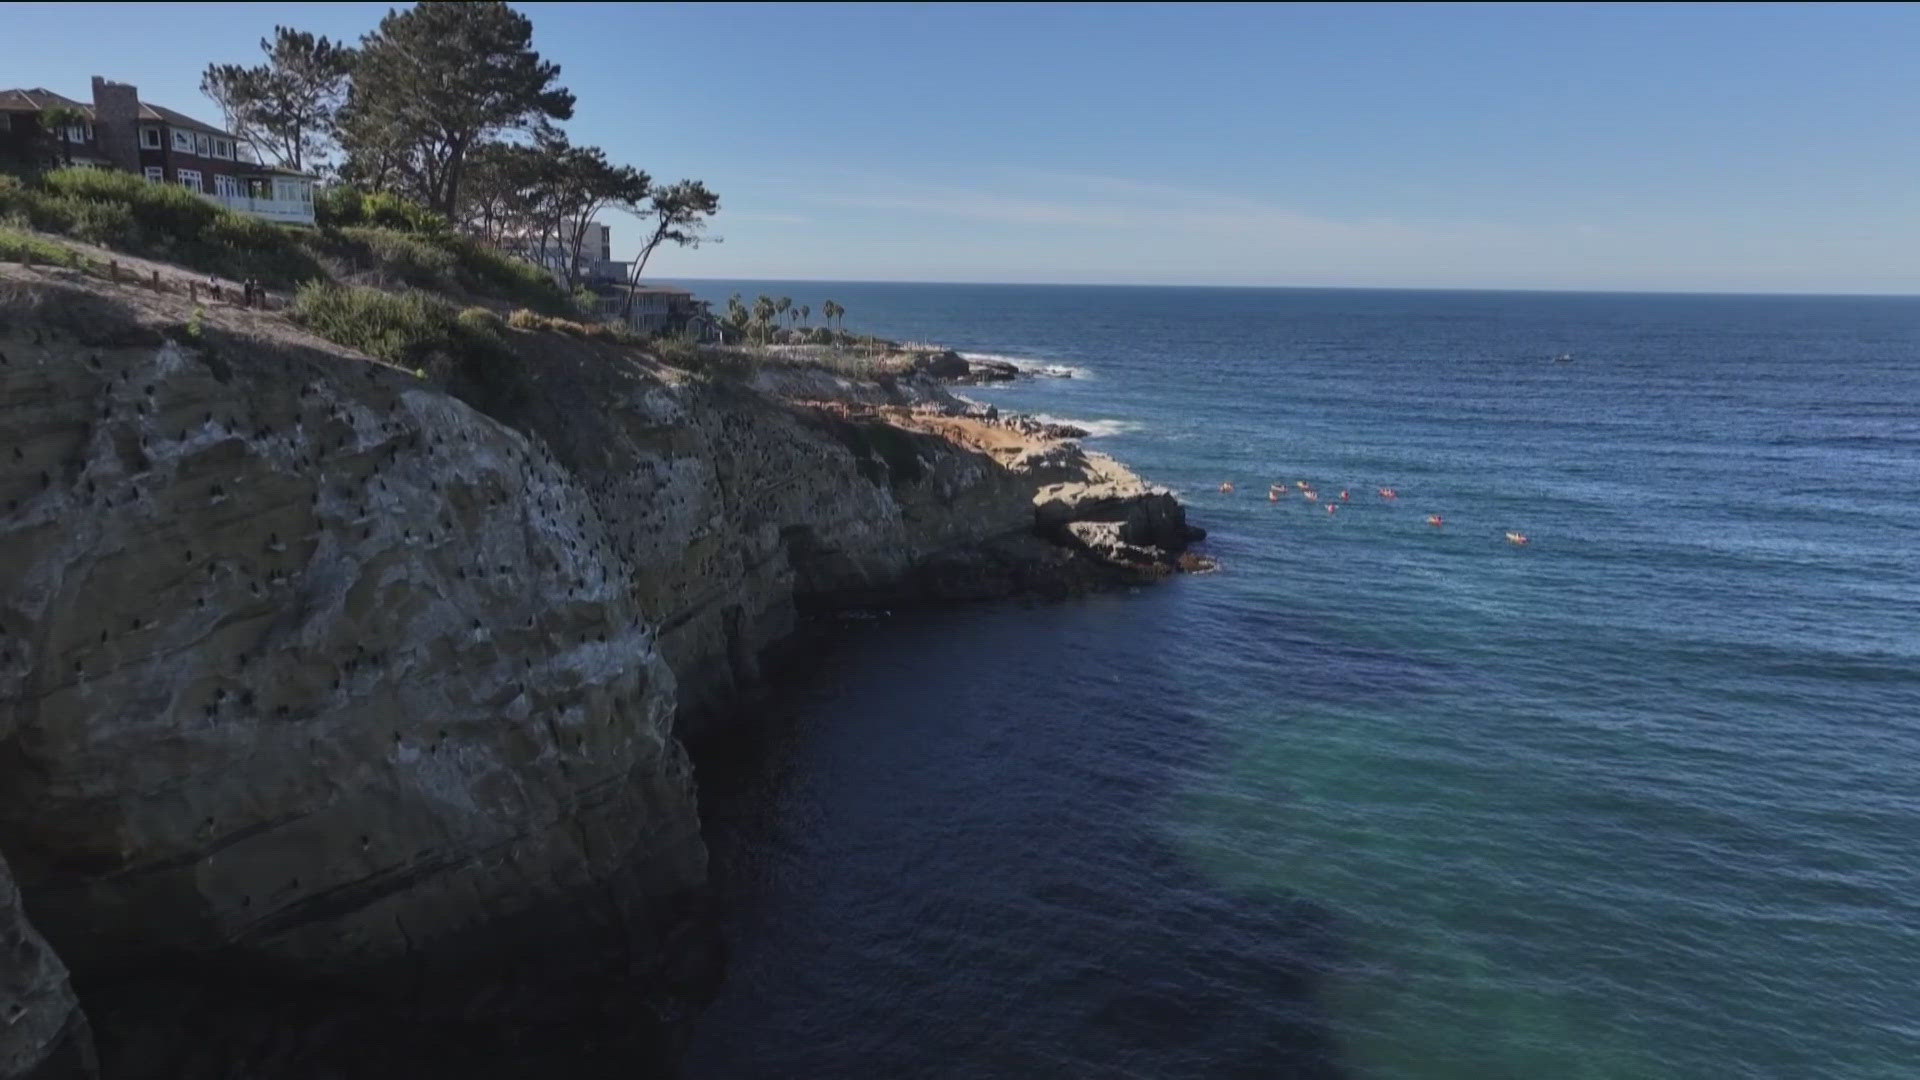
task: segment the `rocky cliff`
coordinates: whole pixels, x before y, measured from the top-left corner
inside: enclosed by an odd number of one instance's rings
[[[0,871],[0,1077],[92,1068],[89,1019],[106,1076],[310,1075],[493,1069],[542,1060],[558,1038],[576,1063],[657,1060],[719,975],[692,774],[679,736],[715,721],[809,608],[1036,591],[1062,593],[1162,574],[1189,534],[1176,501],[1079,446],[980,413],[917,378],[876,385],[803,368],[697,375],[552,333],[514,335],[528,379],[510,398],[445,390],[307,335],[272,315],[215,310],[47,272],[0,267],[0,841],[25,903]]]

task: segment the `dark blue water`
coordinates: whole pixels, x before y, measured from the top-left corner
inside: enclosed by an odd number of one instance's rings
[[[769,292],[846,304],[849,327],[1084,369],[1084,377],[979,392],[1006,407],[1101,423],[1095,444],[1183,493],[1224,569],[1134,594],[1052,606],[990,606],[903,619],[855,633],[804,686],[713,810],[716,854],[736,907],[734,977],[695,1040],[694,1075],[722,1080],[801,1077],[1887,1078],[1920,1076],[1920,300],[708,283],[708,294]],[[1269,504],[1268,484],[1301,480],[1352,497],[1334,516],[1296,495]]]

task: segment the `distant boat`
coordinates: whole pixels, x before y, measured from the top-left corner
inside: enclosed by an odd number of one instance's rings
[[[1553,359],[1555,363],[1571,363],[1573,360],[1573,355],[1566,353],[1557,355]]]

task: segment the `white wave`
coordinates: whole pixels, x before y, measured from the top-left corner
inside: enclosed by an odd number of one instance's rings
[[[1082,367],[1019,356],[978,352],[959,352],[961,357],[970,361],[998,362],[1010,364],[1033,376],[1042,377],[1084,379],[1092,378],[1091,370]]]
[[[1077,428],[1087,432],[1086,438],[1095,438],[1130,433],[1140,430],[1142,425],[1138,422],[1115,419],[1084,420],[1058,417],[1042,413],[1030,415],[1032,419],[1043,423],[1065,425]]]

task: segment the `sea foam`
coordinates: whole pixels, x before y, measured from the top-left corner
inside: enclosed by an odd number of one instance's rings
[[[998,362],[1010,364],[1035,377],[1089,379],[1093,377],[1091,371],[1082,367],[1017,356],[979,352],[959,352],[961,357],[970,361]]]

